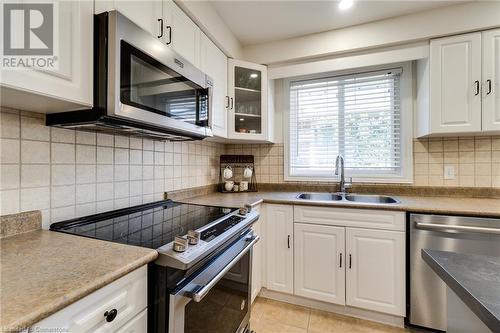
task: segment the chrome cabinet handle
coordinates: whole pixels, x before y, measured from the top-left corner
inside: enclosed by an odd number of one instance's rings
[[[492,83],[491,79],[489,79],[486,81],[488,86],[486,95],[489,95],[492,91]]]
[[[340,253],[340,261],[339,268],[342,268],[342,253]]]
[[[256,235],[252,239],[246,247],[235,257],[227,264],[224,269],[220,271],[217,275],[204,286],[199,290],[197,292],[193,293],[186,294],[186,296],[190,298],[196,302],[200,302],[210,291],[234,266],[252,247],[256,243],[259,241],[260,237]]]
[[[474,83],[476,87],[476,90],[474,95],[476,96],[479,95],[480,91],[480,83],[477,79]]]
[[[160,34],[156,37],[158,38],[162,38],[163,36],[163,19],[159,18],[158,21],[160,24]]]
[[[234,101],[232,96],[230,99],[231,103],[231,105],[230,109],[233,110],[234,105]]]
[[[446,230],[465,231],[479,233],[500,234],[500,228],[478,227],[473,226],[453,225],[439,224],[429,223],[415,222],[415,226],[421,229],[436,230]]]
[[[168,31],[168,42],[166,42],[166,45],[170,45],[172,42],[172,27],[170,26],[166,26],[166,28]]]
[[[226,106],[224,107],[229,108],[230,103],[230,99],[229,96],[226,96]]]

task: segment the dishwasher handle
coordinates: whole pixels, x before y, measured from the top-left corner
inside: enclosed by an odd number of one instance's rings
[[[483,227],[469,226],[459,225],[441,224],[429,223],[419,222],[415,222],[415,226],[420,229],[431,230],[438,230],[440,231],[449,230],[465,232],[481,233],[492,234],[500,234],[500,228]]]

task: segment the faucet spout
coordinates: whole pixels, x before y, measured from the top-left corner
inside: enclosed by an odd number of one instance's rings
[[[340,180],[339,184],[340,188],[340,192],[345,193],[348,186],[349,188],[350,184],[346,184],[345,180],[344,163],[345,162],[344,157],[340,154],[339,154],[336,159],[335,168],[335,175],[339,175],[340,172]]]

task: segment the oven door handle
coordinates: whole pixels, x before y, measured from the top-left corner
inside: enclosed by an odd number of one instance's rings
[[[259,241],[260,237],[258,235],[254,235],[246,241],[249,241],[248,245],[235,257],[226,265],[224,269],[221,270],[218,274],[199,290],[193,293],[188,293],[184,295],[190,298],[196,302],[200,302],[210,291],[233,267],[252,247],[253,245]]]
[[[416,227],[420,229],[435,230],[451,230],[467,232],[483,233],[496,234],[500,234],[500,228],[480,227],[471,226],[455,225],[439,224],[429,223],[415,222]]]

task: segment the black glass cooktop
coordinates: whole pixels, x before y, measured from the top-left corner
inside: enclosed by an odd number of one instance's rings
[[[121,243],[156,249],[173,241],[174,237],[185,235],[188,230],[195,230],[231,213],[236,209],[186,204],[166,200],[159,202],[137,206],[65,221],[52,224],[50,228],[52,230],[99,239]],[[202,233],[201,238],[208,241],[215,235],[237,223],[240,219],[231,217],[223,223]]]

